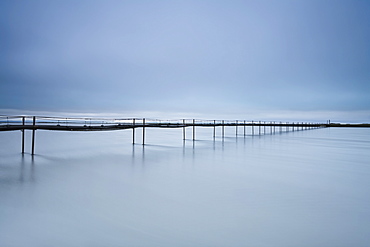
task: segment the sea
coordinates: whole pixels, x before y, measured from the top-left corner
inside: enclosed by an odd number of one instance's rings
[[[183,140],[182,129],[145,128],[145,145],[142,145],[142,129],[136,129],[134,145],[132,130],[93,132],[36,131],[35,156],[30,155],[31,131],[26,131],[25,154],[21,153],[21,131],[0,132],[0,246],[68,246],[182,246],[186,247],[209,246],[286,247],[343,246],[369,246],[370,240],[370,128],[323,128],[289,131],[266,128],[252,130],[248,126],[245,133],[243,128],[225,127],[225,137],[221,136],[221,127],[217,127],[215,138],[213,128],[197,127],[194,141],[191,127],[186,129],[186,140]]]

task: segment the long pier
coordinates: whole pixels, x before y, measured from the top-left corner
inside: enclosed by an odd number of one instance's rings
[[[275,121],[257,121],[235,120],[208,120],[188,119],[166,120],[139,118],[108,119],[106,118],[71,118],[53,117],[31,116],[0,116],[0,131],[15,131],[20,130],[22,133],[22,155],[25,151],[25,130],[32,130],[32,136],[31,155],[35,154],[35,138],[36,130],[72,131],[102,131],[123,130],[132,129],[132,143],[134,144],[136,140],[135,133],[135,129],[142,128],[142,145],[145,145],[145,128],[183,128],[183,140],[186,140],[186,128],[192,128],[192,140],[196,141],[196,127],[209,127],[213,128],[213,137],[216,138],[216,127],[222,128],[221,135],[223,139],[225,136],[225,127],[235,126],[235,136],[241,135],[246,136],[248,126],[250,130],[250,135],[257,135],[266,134],[266,127],[270,133],[306,130],[316,128],[330,127],[330,123],[287,122]],[[242,133],[238,132],[240,130],[239,126],[243,128]]]

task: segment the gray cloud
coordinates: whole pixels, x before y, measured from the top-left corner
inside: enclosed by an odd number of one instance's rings
[[[0,22],[2,33],[0,40],[1,48],[0,69],[0,108],[9,108],[30,110],[79,111],[157,110],[205,112],[214,107],[225,113],[230,109],[311,110],[370,110],[369,88],[370,32],[368,25],[370,17],[370,6],[364,1],[340,1],[332,2],[312,1],[139,1],[1,1]]]

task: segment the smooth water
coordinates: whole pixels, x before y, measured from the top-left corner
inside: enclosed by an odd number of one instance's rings
[[[182,142],[182,129],[146,129],[146,146],[141,146],[141,130],[136,131],[137,144],[131,145],[132,130],[105,132],[66,132],[36,131],[36,154],[33,159],[29,153],[21,154],[21,132],[0,132],[0,246],[283,246],[368,246],[370,238],[370,129],[342,128],[331,128],[270,134],[270,129],[266,128],[266,135],[250,136],[250,129],[247,136],[239,135],[236,139],[235,128],[226,128],[226,137],[222,140],[219,128],[214,141],[212,128],[197,129],[195,142],[189,139]],[[30,132],[26,132],[26,151],[30,150]],[[191,129],[187,129],[187,137],[191,139]]]

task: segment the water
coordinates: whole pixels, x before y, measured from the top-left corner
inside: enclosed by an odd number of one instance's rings
[[[197,129],[197,141],[182,142],[182,129],[146,129],[146,146],[141,145],[141,133],[139,129],[136,134],[138,144],[131,145],[132,134],[130,130],[107,132],[66,132],[36,131],[36,154],[33,159],[28,153],[21,155],[21,132],[0,132],[0,246],[285,246],[367,246],[370,241],[370,129],[341,128],[321,129],[270,134],[267,127],[266,135],[256,136],[242,136],[235,137],[235,128],[226,128],[226,139],[220,138],[221,129],[217,129],[217,136],[214,142],[212,128]],[[30,132],[26,137],[26,150],[30,150]],[[191,129],[187,129],[187,137],[191,139]],[[244,132],[240,127],[239,134]]]

